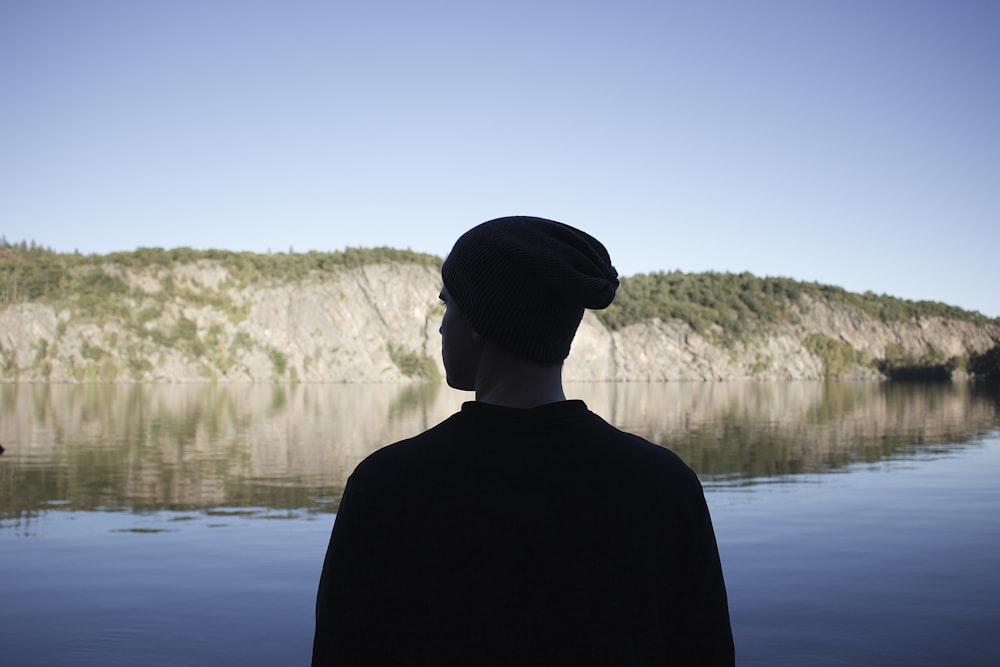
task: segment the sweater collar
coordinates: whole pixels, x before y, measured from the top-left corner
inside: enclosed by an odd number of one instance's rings
[[[469,401],[462,404],[461,415],[478,420],[520,420],[531,421],[539,419],[551,419],[574,418],[590,411],[584,401],[577,399],[570,399],[528,408],[513,408],[475,401]]]

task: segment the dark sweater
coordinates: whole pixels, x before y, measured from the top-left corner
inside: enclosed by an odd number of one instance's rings
[[[691,470],[671,451],[614,428],[575,400],[525,410],[469,402],[461,411],[423,434],[373,452],[351,475],[341,501],[321,577],[317,602],[313,665],[733,665],[734,655],[724,582],[715,539],[701,484]]]

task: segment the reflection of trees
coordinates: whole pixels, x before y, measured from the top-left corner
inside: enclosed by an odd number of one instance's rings
[[[441,383],[418,383],[402,387],[394,397],[389,407],[389,418],[394,419],[415,412],[421,412],[427,417],[432,416],[426,412],[427,408],[433,406],[435,398],[441,389]],[[428,428],[434,423],[427,423],[421,430]]]
[[[750,479],[827,470],[854,462],[871,462],[912,452],[911,446],[964,442],[1000,424],[1000,411],[989,395],[970,384],[915,384],[831,382],[766,383],[649,384],[605,386],[610,421],[674,450],[704,477]]]
[[[437,385],[387,386],[302,384],[287,386],[251,385],[180,385],[0,385],[0,439],[9,449],[0,460],[0,516],[29,517],[61,500],[68,509],[200,509],[223,506],[331,511],[353,467],[373,449],[420,432],[445,418],[471,397]],[[919,450],[920,445],[959,443],[1000,424],[1000,398],[973,384],[783,383],[586,384],[570,386],[569,395],[585,399],[593,410],[619,426],[674,449],[706,478],[747,480],[828,469],[857,461],[874,461]]]
[[[283,386],[244,385],[224,386],[200,385],[157,386],[143,385],[1,385],[0,390],[0,440],[9,443],[10,450],[0,462],[0,515],[16,516],[51,507],[51,500],[67,500],[62,509],[123,508],[135,510],[203,508],[221,506],[333,509],[344,484],[351,469],[373,448],[417,433],[447,416],[458,404],[435,400],[436,395],[449,393],[436,387],[313,385]]]

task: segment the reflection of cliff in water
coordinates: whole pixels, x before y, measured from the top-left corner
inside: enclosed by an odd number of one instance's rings
[[[995,395],[965,383],[900,384],[865,382],[796,382],[591,385],[589,403],[608,405],[605,416],[616,425],[677,451],[703,478],[751,480],[788,474],[825,471],[851,463],[868,462],[926,452],[931,445],[960,444],[1000,425],[1000,411]]]
[[[17,386],[0,386],[0,441],[7,443],[8,451],[0,461],[0,514],[40,508],[81,509],[179,509],[227,506],[255,506],[279,508],[331,507],[354,466],[375,447],[419,432],[448,416],[447,402],[435,398],[449,391],[438,386],[324,385],[275,386],[269,385],[39,385]]]
[[[446,418],[471,396],[436,385],[309,385],[287,386],[0,385],[0,439],[9,449],[0,460],[0,518],[22,516],[46,509],[128,509],[135,510],[243,507],[334,509],[349,472],[369,452],[384,444],[413,435]],[[961,443],[1000,424],[997,400],[967,384],[914,385],[790,382],[750,383],[587,384],[568,387],[569,395],[585,399],[593,410],[619,426],[676,450],[705,478],[750,480],[798,472],[824,471],[850,462],[870,461],[922,451],[926,445]]]

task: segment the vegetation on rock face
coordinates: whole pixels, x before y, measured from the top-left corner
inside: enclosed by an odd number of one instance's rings
[[[439,267],[442,261],[437,256],[385,247],[375,248],[348,248],[343,251],[265,254],[214,250],[143,248],[130,252],[121,252],[104,255],[82,255],[78,253],[57,253],[48,248],[31,243],[12,244],[0,236],[0,305],[39,300],[61,305],[74,305],[83,309],[99,306],[101,301],[129,294],[129,286],[122,278],[106,271],[105,267],[138,270],[156,268],[169,269],[180,264],[190,264],[205,260],[217,262],[226,269],[230,283],[226,287],[241,287],[270,282],[300,281],[314,274],[389,262]]]
[[[864,351],[858,350],[846,342],[832,338],[824,334],[817,333],[807,336],[804,342],[807,349],[818,357],[823,362],[823,376],[828,377],[838,377],[847,373],[856,366],[868,366],[867,356]]]
[[[713,326],[720,327],[728,337],[742,338],[769,326],[789,319],[792,315],[792,308],[806,297],[854,307],[884,322],[898,322],[920,317],[940,317],[978,323],[1000,323],[977,313],[940,303],[927,301],[911,301],[872,293],[856,294],[837,287],[779,277],[758,277],[748,273],[728,273],[710,272],[694,274],[675,272],[643,274],[622,278],[620,288],[613,305],[597,314],[604,324],[614,330],[655,318],[663,320],[677,319],[685,322],[699,333],[709,332]]]
[[[288,366],[288,360],[286,355],[278,349],[272,348],[267,352],[273,364],[273,372],[276,378],[281,378],[284,376]]]
[[[53,340],[32,341],[32,369],[49,378],[56,353],[74,351],[73,376],[80,381],[143,377],[162,362],[163,350],[200,364],[207,379],[226,374],[244,352],[254,350],[269,357],[273,379],[296,381],[316,359],[308,355],[296,369],[285,353],[234,329],[248,317],[252,288],[319,282],[342,270],[389,262],[440,268],[440,257],[389,248],[355,249],[333,252],[252,253],[211,250],[145,248],[106,255],[59,253],[33,243],[10,243],[0,236],[0,307],[33,301],[51,306],[59,313]],[[693,274],[676,271],[624,277],[613,305],[596,315],[612,332],[655,319],[684,322],[705,339],[735,355],[746,345],[785,325],[796,325],[799,317],[816,303],[844,307],[886,324],[913,322],[922,318],[938,318],[996,327],[1000,321],[944,304],[849,292],[840,288],[784,278],[713,272]],[[822,362],[825,377],[839,377],[861,367],[896,379],[949,377],[954,370],[997,377],[1000,351],[947,359],[930,346],[919,355],[890,345],[879,359],[828,332],[819,332],[801,332],[800,344]],[[439,380],[438,364],[424,354],[389,342],[386,349],[394,365],[408,378]],[[76,348],[64,341],[67,323],[96,325],[97,337]],[[11,349],[0,350],[0,376],[16,379],[21,371]],[[768,353],[758,352],[752,373],[765,372],[770,364]]]
[[[432,381],[440,380],[440,375],[437,365],[434,360],[424,354],[409,350],[391,343],[387,346],[390,358],[404,376]]]
[[[163,350],[172,350],[202,365],[201,375],[209,380],[228,372],[241,350],[258,348],[270,358],[274,379],[298,380],[298,369],[289,365],[284,351],[256,344],[241,331],[229,336],[215,314],[196,323],[191,313],[200,309],[221,313],[235,326],[247,318],[250,303],[240,290],[310,282],[322,282],[341,271],[385,263],[440,267],[441,260],[435,256],[385,247],[368,249],[354,248],[334,252],[276,253],[264,254],[210,250],[146,248],[103,255],[61,254],[33,242],[12,244],[0,236],[0,307],[31,302],[49,305],[61,313],[54,340],[38,340],[33,365],[49,378],[52,360],[68,324],[94,323],[107,336],[106,330],[120,330],[131,341],[114,355],[105,355],[103,347],[85,343],[72,364],[71,375],[79,381],[111,381],[122,378],[140,379],[161,363]],[[21,375],[12,350],[4,350],[0,363],[0,376],[13,379]],[[416,364],[404,355],[399,369],[421,377],[429,373],[423,360]],[[192,278],[192,267],[206,268],[219,279],[209,285]],[[115,343],[106,342],[105,349],[116,349]]]
[[[887,346],[885,357],[875,361],[875,366],[882,374],[891,379],[898,380],[929,380],[933,381],[950,379],[953,371],[968,367],[968,360],[956,358],[945,359],[943,355],[932,345],[921,355],[915,355],[904,351],[897,345]]]
[[[729,337],[742,337],[764,325],[775,323],[788,317],[790,303],[799,298],[802,284],[789,279],[759,278],[748,273],[734,274],[710,272],[698,274],[675,272],[643,274],[622,278],[620,288],[612,305],[597,315],[612,331],[655,318],[663,320],[676,319],[685,322],[698,333],[705,334],[714,326],[720,327]]]
[[[692,274],[676,272],[644,274],[623,278],[615,303],[597,315],[608,328],[616,330],[653,319],[682,321],[698,333],[726,347],[764,334],[781,323],[793,323],[807,300],[851,307],[883,323],[897,323],[935,317],[978,324],[1000,324],[1000,320],[937,302],[906,300],[872,293],[856,294],[837,287],[777,277],[761,278],[748,273],[739,274],[711,272]],[[967,370],[977,375],[983,373],[963,358],[945,359],[932,348],[922,355],[907,354],[890,346],[883,358],[875,359],[848,343],[821,333],[811,333],[801,343],[822,362],[824,377],[839,377],[858,367],[875,369],[891,379],[938,379],[950,376],[954,370]]]
[[[990,349],[980,354],[972,354],[968,363],[968,371],[991,382],[1000,382],[1000,342]]]

